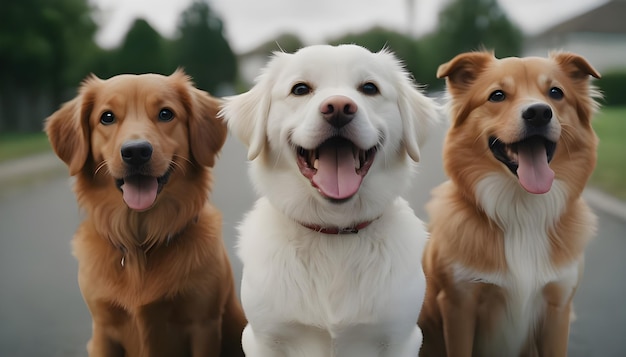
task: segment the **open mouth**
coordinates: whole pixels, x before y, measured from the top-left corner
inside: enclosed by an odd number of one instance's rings
[[[156,177],[140,174],[134,174],[115,180],[117,188],[121,190],[123,194],[123,198],[128,207],[137,211],[144,211],[152,207],[158,195],[162,190],[164,186],[168,181],[172,171],[170,168],[163,176]]]
[[[554,173],[549,165],[554,155],[556,148],[556,142],[551,141],[542,136],[531,136],[520,141],[508,144],[501,141],[495,137],[490,137],[488,144],[495,158],[505,164],[513,174],[517,176],[522,187],[527,191],[531,193],[540,194],[548,192],[554,179]]]
[[[363,179],[368,172],[373,162],[377,149],[373,147],[367,150],[360,149],[348,139],[341,137],[335,137],[327,140],[315,149],[305,149],[297,146],[296,152],[298,165],[302,174],[309,179],[312,185],[326,198],[337,201],[344,201],[355,195],[359,188]]]

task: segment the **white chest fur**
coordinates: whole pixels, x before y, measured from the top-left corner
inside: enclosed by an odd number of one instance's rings
[[[255,349],[257,356],[269,355],[328,356],[393,356],[416,355],[421,341],[421,334],[415,325],[422,305],[426,282],[421,268],[421,258],[426,237],[423,225],[404,200],[398,199],[377,220],[356,235],[328,235],[314,232],[292,221],[274,209],[266,199],[260,199],[240,227],[239,255],[244,265],[241,295],[249,325],[244,337],[244,348]],[[357,346],[353,340],[367,341],[367,346]]]
[[[506,295],[505,311],[490,335],[477,331],[477,346],[483,355],[517,355],[545,308],[545,304],[542,297],[542,289],[550,282],[557,282],[575,287],[578,279],[578,262],[569,266],[557,268],[552,264],[548,231],[560,217],[565,207],[567,197],[564,184],[556,180],[549,193],[542,195],[535,195],[525,192],[512,180],[493,175],[482,180],[477,186],[477,198],[490,218],[500,226],[504,233],[504,250],[508,271],[494,273],[484,273],[471,270],[459,265],[455,267],[455,278],[459,281],[482,282],[493,284],[502,288]]]

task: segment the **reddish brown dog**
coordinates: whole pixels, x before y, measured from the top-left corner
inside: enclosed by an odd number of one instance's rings
[[[431,235],[423,260],[427,283],[426,296],[419,322],[425,338],[420,356],[547,356],[551,357],[566,356],[572,300],[582,272],[584,248],[595,232],[596,218],[580,196],[595,165],[597,140],[591,125],[591,116],[597,108],[594,98],[599,95],[589,83],[590,76],[600,77],[583,57],[568,53],[552,53],[549,58],[507,58],[498,60],[489,52],[462,53],[438,69],[438,77],[446,77],[450,97],[451,125],[444,144],[444,166],[450,180],[436,188],[428,205]]]
[[[45,128],[55,152],[69,166],[70,174],[76,177],[74,188],[79,205],[87,215],[73,238],[73,249],[79,263],[78,277],[80,288],[93,318],[93,334],[88,346],[89,356],[163,357],[168,356],[243,356],[240,339],[246,321],[236,295],[231,267],[221,236],[221,214],[208,201],[211,183],[210,170],[226,138],[227,128],[216,117],[220,104],[218,100],[193,87],[188,77],[180,70],[168,77],[154,74],[117,76],[107,80],[91,77],[85,80],[78,95],[47,119]]]

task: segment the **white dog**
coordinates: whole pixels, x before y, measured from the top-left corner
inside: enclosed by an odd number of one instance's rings
[[[242,301],[249,322],[241,339],[248,357],[274,357],[285,356],[320,357],[417,356],[423,337],[416,323],[425,292],[425,280],[420,261],[427,235],[421,222],[400,194],[410,185],[413,162],[419,160],[419,147],[429,126],[437,116],[436,104],[417,90],[397,59],[388,50],[375,53],[354,45],[305,47],[294,54],[276,53],[253,88],[247,92],[227,99],[222,114],[231,130],[249,147],[250,175],[256,189],[262,196],[240,226],[239,256],[243,262]]]

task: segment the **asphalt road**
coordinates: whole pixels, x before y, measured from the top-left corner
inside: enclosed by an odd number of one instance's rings
[[[90,316],[82,300],[76,280],[77,264],[70,252],[70,241],[81,217],[64,170],[53,175],[29,178],[23,182],[0,188],[0,357],[29,357],[86,356],[85,345],[90,335]],[[598,238],[589,246],[584,279],[575,299],[575,306],[578,317],[572,328],[570,347],[570,357],[626,357],[626,276],[626,226],[626,222],[613,216],[598,212],[600,220]],[[232,254],[236,238],[235,227],[256,198],[247,177],[244,147],[236,140],[230,137],[215,170],[215,182],[212,200],[222,210],[224,219],[224,238],[230,250],[236,279],[241,278],[241,264]],[[423,160],[411,191],[406,195],[419,216],[425,218],[423,207],[432,188],[444,179],[439,155],[442,134],[438,134],[423,150]]]

